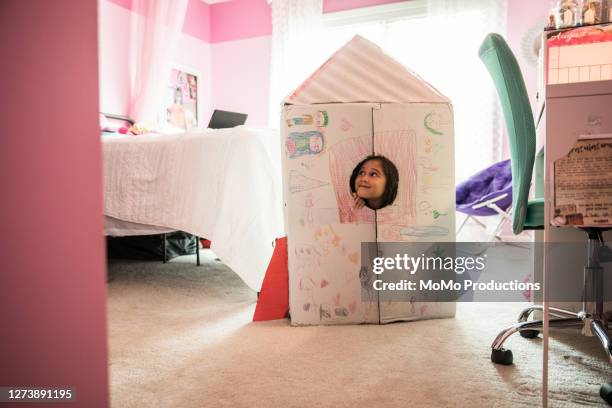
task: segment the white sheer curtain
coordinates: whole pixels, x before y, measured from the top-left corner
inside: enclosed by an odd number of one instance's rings
[[[498,99],[486,69],[478,57],[478,49],[486,34],[493,31],[505,34],[506,10],[506,1],[472,0],[428,0],[427,5],[427,15],[421,18],[386,23],[382,46],[390,53],[452,100],[454,110],[455,138],[456,180],[460,181],[501,159],[503,124]]]
[[[507,7],[507,0],[428,0],[428,25],[416,30],[408,30],[415,34],[424,35],[427,40],[427,47],[421,47],[420,54],[427,57],[426,61],[406,56],[405,63],[410,65],[426,79],[452,100],[454,109],[455,133],[456,180],[460,181],[466,179],[478,171],[501,159],[502,141],[504,125],[498,98],[487,71],[478,57],[478,49],[484,38],[490,31],[506,35]]]
[[[281,103],[284,97],[296,87],[321,64],[319,46],[316,40],[321,35],[322,0],[271,0],[272,18],[272,50],[271,73],[270,106],[269,125],[276,129],[279,125],[279,116]]]
[[[170,65],[177,42],[182,29],[189,0],[134,0],[133,5],[136,13],[132,13],[131,26],[131,97],[129,114],[135,119],[151,127],[156,127],[163,107],[164,93],[170,78]]]
[[[390,19],[386,11],[383,19],[369,18],[367,22],[358,21],[354,23],[322,28],[311,34],[305,48],[310,48],[308,55],[308,72],[297,78],[289,89],[285,88],[281,96],[271,94],[277,98],[270,101],[271,126],[277,127],[279,122],[278,114],[281,99],[296,87],[334,52],[356,34],[360,34],[379,45],[389,54],[418,74],[450,99],[453,103],[455,123],[456,181],[466,179],[476,172],[501,159],[503,119],[496,94],[488,74],[478,57],[478,49],[486,34],[493,31],[505,35],[506,9],[506,0],[422,0],[424,12]],[[282,42],[284,48],[293,48],[293,41],[280,33],[274,41]],[[273,76],[271,82],[278,85],[277,78]],[[415,5],[419,0],[410,1]]]

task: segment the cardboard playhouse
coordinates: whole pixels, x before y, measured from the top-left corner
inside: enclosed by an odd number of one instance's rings
[[[288,255],[290,316],[293,325],[379,323],[455,316],[455,304],[451,302],[414,301],[409,297],[401,301],[381,301],[379,291],[369,290],[371,277],[362,266],[361,242],[451,242],[455,240],[455,210],[453,115],[451,101],[365,38],[356,36],[339,50],[299,87],[284,100],[281,118],[281,140],[283,147],[283,182]],[[371,154],[384,155],[395,164],[399,172],[398,194],[392,205],[375,211],[365,207],[358,209],[351,205],[350,176],[357,163]]]

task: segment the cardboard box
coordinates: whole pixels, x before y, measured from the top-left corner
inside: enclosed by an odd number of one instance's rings
[[[454,316],[456,304],[431,302],[419,304],[406,299],[400,302],[379,302],[379,293],[372,289],[366,272],[362,267],[361,242],[452,242],[455,238],[455,208],[453,114],[449,100],[367,40],[357,36],[341,49],[284,101],[281,123],[285,215],[288,249],[289,283],[291,321],[293,325],[371,323]],[[400,173],[397,196],[391,205],[375,211],[366,207],[358,209],[351,205],[350,176],[356,165],[371,154],[383,155],[394,163]]]

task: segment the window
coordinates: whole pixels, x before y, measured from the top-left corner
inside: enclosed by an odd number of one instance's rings
[[[294,89],[340,47],[356,34],[362,35],[380,46],[386,52],[451,99],[454,111],[455,135],[456,181],[464,180],[476,172],[501,159],[502,122],[497,96],[486,70],[478,57],[478,49],[485,35],[490,31],[505,32],[505,1],[474,0],[454,1],[449,0],[411,1],[326,14],[321,17],[320,28],[287,44],[286,48],[299,51],[292,54],[293,62],[284,78],[273,78],[272,81],[284,81],[281,99]],[[270,112],[278,113],[278,100]]]

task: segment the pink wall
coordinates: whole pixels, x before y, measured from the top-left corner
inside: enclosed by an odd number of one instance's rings
[[[213,104],[215,108],[226,110],[248,113],[247,124],[252,126],[267,127],[268,123],[268,101],[270,81],[271,35],[253,38],[212,44],[212,68]]]
[[[186,13],[185,20],[183,28],[183,32],[206,43],[211,43],[211,14],[210,16],[211,9],[208,4],[201,0],[189,0],[188,7]]]
[[[0,55],[1,65],[0,86],[5,101],[0,114],[3,136],[0,140],[0,176],[4,182],[0,207],[2,276],[0,303],[0,385],[7,386],[76,387],[78,406],[105,407],[109,406],[105,301],[105,262],[102,217],[101,152],[98,131],[97,1],[67,0],[44,1],[34,0],[3,0],[0,7]],[[41,404],[16,404],[20,406],[37,406]]]
[[[185,24],[176,62],[196,69],[203,75],[203,116],[205,123],[213,108],[243,111],[249,113],[248,125],[267,126],[268,105],[265,101],[268,96],[272,27],[270,6],[266,0],[235,0],[209,5],[200,0],[190,0]],[[128,100],[127,42],[129,15],[133,0],[100,0],[101,18],[100,42],[101,54],[101,105],[103,109],[121,113],[126,112]],[[550,4],[550,0],[508,0],[508,42],[515,52],[523,70],[527,87],[534,105],[537,82],[536,68],[527,64],[521,53],[521,42],[528,29],[545,21]],[[323,0],[323,9],[326,13],[401,1],[399,0]],[[248,73],[243,69],[249,67]]]
[[[537,67],[529,65],[522,51],[522,46],[523,38],[528,30],[534,27],[543,28],[546,22],[549,10],[551,6],[551,2],[547,0],[509,0],[507,31],[507,41],[512,48],[523,71],[526,86],[529,92],[532,104],[535,108],[535,97],[537,90]]]
[[[130,16],[128,11],[124,8],[105,0],[100,0],[98,4],[99,14],[99,53],[100,97],[100,111],[119,114],[127,114],[129,110],[130,96],[129,55]]]
[[[268,105],[264,101],[268,97],[272,26],[270,6],[266,0],[235,0],[208,5],[201,0],[189,0],[187,14],[175,60],[178,64],[195,69],[202,77],[202,103],[201,116],[205,124],[214,108],[240,111],[249,113],[247,124],[257,126],[268,126]],[[100,103],[102,112],[127,113],[130,98],[129,91],[129,51],[128,46],[130,13],[133,7],[133,0],[100,0]],[[394,2],[400,0],[323,0],[324,13]],[[248,76],[244,71],[245,66],[249,66]]]
[[[272,32],[271,9],[266,0],[234,0],[211,5],[211,39],[213,43],[238,40],[249,38],[264,36],[271,36]]]
[[[211,5],[211,37],[213,44],[213,105],[221,108],[234,109],[249,113],[249,124],[259,126],[267,126],[268,108],[266,101],[268,91],[263,89],[263,85],[269,85],[269,76],[271,48],[271,29],[270,8],[265,0],[235,0]],[[550,0],[508,0],[508,11],[507,38],[510,45],[515,52],[523,70],[526,84],[534,107],[537,84],[537,68],[527,64],[521,53],[521,44],[524,34],[534,25],[543,26],[550,6]],[[324,0],[323,6],[325,12],[330,12],[399,1],[397,0]],[[250,72],[242,71],[248,65]],[[504,155],[508,154],[507,147],[504,147]],[[234,95],[240,95],[240,101]]]
[[[201,40],[206,42],[210,42],[210,6],[202,0],[188,0],[188,5],[183,28],[183,32]],[[133,0],[99,0],[105,2],[112,3],[128,11],[136,11]]]
[[[538,76],[537,67],[529,64],[523,52],[523,41],[528,31],[534,27],[543,28],[546,23],[549,10],[551,6],[551,2],[547,0],[509,0],[507,27],[507,41],[514,53],[521,68],[534,113],[537,109],[537,102],[536,97],[538,85]],[[502,158],[509,158],[510,154],[507,137],[504,137],[502,143]]]
[[[211,20],[212,100],[213,108],[248,113],[247,125],[268,127],[268,100],[270,79],[271,37],[272,32],[271,9],[266,0],[232,0],[232,1],[211,4]]]
[[[323,12],[325,13],[334,12],[353,9],[372,6],[380,5],[384,4],[401,2],[406,0],[323,0]]]
[[[211,5],[211,42],[215,43],[264,36],[270,36],[272,32],[271,8],[267,0],[232,0]],[[323,12],[326,13],[403,1],[406,0],[323,0]],[[116,1],[126,1],[124,0],[112,0]]]

